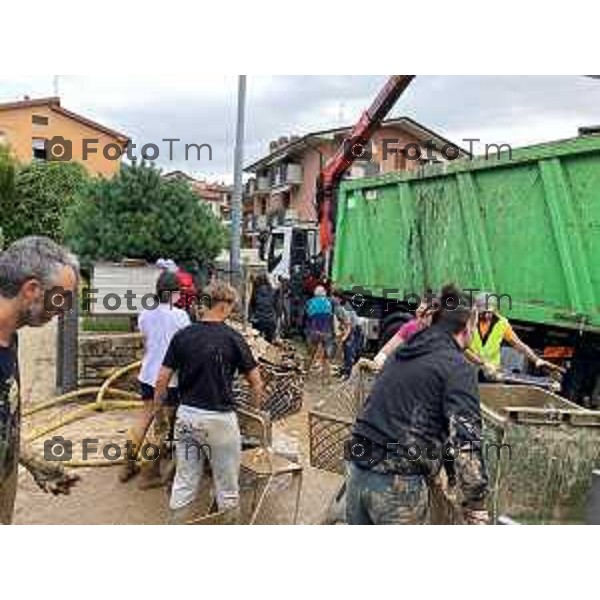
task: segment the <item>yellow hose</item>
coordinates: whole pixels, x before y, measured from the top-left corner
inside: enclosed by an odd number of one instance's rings
[[[141,361],[137,361],[131,364],[119,369],[109,376],[100,387],[85,388],[59,396],[31,407],[23,411],[22,416],[27,417],[62,404],[85,401],[85,396],[91,396],[93,400],[87,400],[88,403],[67,415],[60,418],[45,426],[32,430],[24,439],[24,443],[31,443],[77,421],[87,418],[94,413],[117,410],[132,410],[141,408],[145,405],[139,398],[139,394],[111,387],[118,379],[141,366]],[[65,466],[72,468],[110,466],[122,463],[124,459],[113,461],[102,460],[94,461],[74,461],[66,462]]]
[[[103,401],[104,396],[112,384],[118,379],[124,375],[132,371],[141,367],[141,361],[137,361],[125,367],[119,369],[114,373],[107,379],[105,381],[98,392],[96,399],[96,404],[101,405]]]
[[[100,389],[99,387],[90,387],[65,394],[35,405],[27,409],[22,412],[22,417],[28,417],[40,412],[61,404],[66,404],[71,402],[80,400],[83,396],[92,396],[96,397]],[[129,399],[134,399],[140,396],[139,394],[115,388],[109,388],[110,395],[118,396]]]
[[[95,404],[86,405],[71,413],[44,427],[32,430],[24,439],[25,442],[30,443],[55,431],[63,427],[86,417],[93,413],[115,410],[130,410],[140,408],[144,405],[141,401],[106,400],[100,408]]]

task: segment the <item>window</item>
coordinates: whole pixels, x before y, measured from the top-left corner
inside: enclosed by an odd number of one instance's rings
[[[48,117],[44,116],[36,115],[32,115],[32,123],[36,125],[48,125],[49,120]]]
[[[46,140],[42,138],[34,138],[32,144],[32,155],[33,159],[38,160],[47,160],[46,147],[46,143],[45,145]]]

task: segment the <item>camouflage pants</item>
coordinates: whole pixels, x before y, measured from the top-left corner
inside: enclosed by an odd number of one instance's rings
[[[346,513],[348,525],[408,525],[427,524],[429,520],[429,491],[426,478],[422,476],[404,476],[379,473],[359,468],[350,462],[347,486]]]

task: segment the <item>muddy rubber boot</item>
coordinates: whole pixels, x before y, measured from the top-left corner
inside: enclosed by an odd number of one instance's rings
[[[162,487],[164,483],[161,473],[161,460],[154,460],[146,464],[142,470],[141,476],[137,486],[141,490],[148,490]]]
[[[140,467],[135,460],[128,460],[122,468],[122,470],[119,476],[119,481],[122,483],[126,483],[138,475],[140,471]]]

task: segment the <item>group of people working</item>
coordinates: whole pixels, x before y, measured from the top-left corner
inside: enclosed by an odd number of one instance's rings
[[[245,377],[251,389],[254,403],[259,408],[262,401],[262,384],[257,362],[243,336],[225,323],[238,303],[238,293],[228,284],[216,281],[203,291],[203,299],[206,303],[196,321],[192,323],[186,311],[176,306],[181,296],[180,284],[172,271],[165,269],[159,277],[156,286],[156,294],[160,303],[157,309],[141,312],[138,325],[144,339],[144,353],[139,378],[142,397],[147,403],[130,435],[134,448],[141,449],[152,422],[156,424],[158,440],[164,440],[168,434],[175,443],[175,470],[170,499],[172,523],[183,523],[191,516],[206,462],[210,462],[218,510],[234,517],[239,505],[239,477],[241,450],[241,437],[237,419],[233,385],[238,372]],[[150,460],[142,475],[140,487],[148,488],[166,484],[171,476],[168,467],[173,461]],[[125,483],[136,476],[140,469],[135,450],[123,469],[120,480]]]
[[[468,523],[486,523],[487,477],[481,447],[481,417],[475,363],[487,375],[500,369],[502,342],[510,343],[538,368],[558,368],[539,357],[519,339],[506,319],[499,314],[493,297],[481,297],[474,303],[456,287],[448,284],[432,306],[420,305],[413,320],[402,327],[370,365],[381,372],[354,426],[348,459],[347,518],[350,524],[427,523],[431,484],[448,461],[444,448],[452,448],[451,474],[461,492],[464,521]],[[176,466],[170,500],[173,522],[184,522],[193,506],[206,461],[210,457],[218,510],[235,514],[238,508],[241,438],[236,416],[233,383],[238,372],[249,382],[255,406],[261,407],[263,391],[259,368],[244,338],[225,323],[239,299],[234,288],[216,280],[204,291],[208,304],[195,323],[189,318],[187,302],[181,303],[181,279],[171,265],[162,265],[156,286],[159,307],[141,314],[138,323],[146,344],[139,378],[141,394],[147,405],[131,434],[139,449],[153,420],[162,425],[161,432],[171,427],[176,450]],[[23,326],[39,327],[64,310],[64,305],[47,305],[48,293],[60,287],[66,295],[77,291],[80,270],[75,256],[45,237],[32,237],[17,241],[0,255],[0,523],[12,522],[19,461],[31,472],[41,489],[56,494],[67,494],[79,478],[67,474],[59,463],[40,464],[25,446],[20,449],[20,396],[15,332]],[[323,286],[317,286],[306,306],[306,330],[311,361],[319,350],[331,351],[335,322],[342,324],[342,338],[348,349],[343,366],[347,375],[358,355],[361,331],[356,314],[335,295],[331,299]],[[131,456],[120,476],[124,482],[137,475],[137,455]],[[143,480],[146,485],[165,480],[155,461]],[[257,324],[271,321],[271,314],[256,312]],[[272,303],[273,298],[266,287],[257,297]],[[273,337],[273,328],[263,327],[264,336]],[[363,450],[354,456],[354,448]]]
[[[502,356],[501,352],[503,344],[508,344],[531,362],[536,369],[546,368],[551,369],[557,369],[556,365],[537,356],[533,350],[519,338],[507,319],[498,312],[498,299],[494,294],[480,293],[475,300],[474,307],[478,315],[477,326],[474,330],[469,346],[465,351],[465,355],[469,361],[481,368],[480,379],[494,380],[500,375]],[[386,361],[400,345],[409,341],[415,334],[431,325],[433,316],[436,311],[436,303],[429,304],[422,302],[415,311],[415,317],[401,326],[397,332],[376,355],[373,361],[363,361],[364,365],[375,370],[380,370]]]
[[[233,384],[236,373],[241,373],[249,383],[255,405],[260,406],[262,399],[262,384],[258,366],[244,338],[225,323],[239,300],[236,291],[227,284],[215,281],[204,290],[205,308],[197,318],[190,318],[190,309],[196,302],[196,292],[187,273],[168,261],[158,263],[160,273],[156,286],[158,306],[141,314],[138,323],[144,339],[144,353],[139,379],[141,396],[145,401],[145,408],[131,433],[127,454],[128,460],[121,475],[121,481],[127,481],[138,474],[138,456],[152,421],[157,421],[160,436],[171,427],[176,450],[176,466],[170,500],[172,523],[185,522],[193,506],[206,460],[210,459],[218,509],[235,517],[239,502],[239,479],[241,438],[236,416]],[[75,256],[48,238],[35,236],[18,240],[0,254],[0,524],[12,523],[17,486],[19,463],[28,469],[41,489],[52,494],[68,494],[80,477],[66,472],[61,463],[40,459],[20,439],[20,391],[16,332],[23,327],[41,327],[66,309],[68,302],[49,302],[59,290],[65,296],[76,293],[79,285],[79,265]],[[149,460],[150,467],[142,479],[143,488],[163,483],[168,474],[159,472],[160,460]]]
[[[468,524],[486,524],[489,518],[486,508],[488,485],[481,438],[481,418],[478,378],[495,378],[501,367],[501,346],[505,341],[524,355],[538,368],[558,369],[554,365],[537,356],[515,333],[507,320],[498,313],[496,299],[493,295],[482,294],[475,303],[455,285],[446,285],[434,303],[419,306],[414,319],[403,326],[372,361],[366,361],[364,365],[380,372],[373,388],[354,424],[352,438],[347,446],[349,466],[346,505],[346,517],[349,524],[424,524],[429,522],[432,490],[444,471],[446,485],[457,486],[461,497],[462,521]]]
[[[363,345],[363,330],[355,310],[351,303],[346,301],[339,292],[335,291],[330,295],[324,285],[315,282],[312,295],[304,305],[304,336],[308,346],[306,368],[308,372],[316,362],[320,363],[324,378],[328,379],[330,375],[330,365],[339,348],[344,358],[340,374],[343,378],[348,378],[360,355],[360,351]],[[249,320],[258,332],[269,342],[274,342],[278,329],[278,318],[286,308],[281,289],[274,289],[265,273],[256,276],[252,287],[248,309]]]

